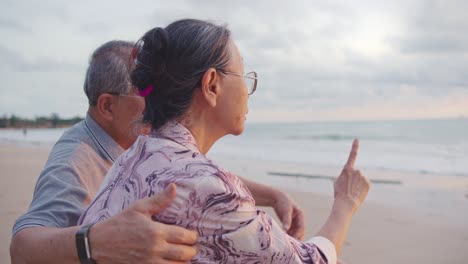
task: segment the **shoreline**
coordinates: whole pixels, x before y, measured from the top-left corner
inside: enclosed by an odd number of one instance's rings
[[[457,187],[457,181],[442,184],[435,181],[421,182],[421,175],[387,172],[363,170],[369,178],[388,179],[398,177],[402,179],[403,185],[374,184],[366,201],[354,216],[347,239],[343,248],[340,258],[348,264],[353,263],[466,263],[468,242],[468,209],[468,199],[462,195],[463,200],[455,202],[450,208],[441,209],[446,201],[442,204],[432,203],[426,204],[431,195],[437,197],[450,194],[455,187],[457,195],[460,190],[468,190],[468,185]],[[338,175],[340,168],[319,167],[310,165],[284,162],[273,162],[218,156],[209,156],[227,169],[238,175],[279,188],[287,192],[300,206],[304,211],[306,219],[306,239],[314,235],[328,216],[333,200],[333,188],[331,179],[308,179],[267,175],[269,171],[280,171],[327,176]],[[9,263],[9,245],[11,237],[11,229],[15,219],[27,209],[32,197],[35,182],[48,156],[51,146],[21,146],[0,144],[0,166],[2,173],[0,198],[0,212],[2,224],[0,231],[0,262]],[[412,193],[422,184],[422,189],[429,188],[428,197],[415,197],[419,192]],[[276,218],[271,208],[265,208],[267,212]],[[400,201],[387,201],[400,196]],[[433,211],[425,211],[428,206]],[[408,197],[412,197],[414,201],[410,202]]]

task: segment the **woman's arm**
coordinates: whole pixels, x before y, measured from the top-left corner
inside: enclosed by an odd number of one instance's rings
[[[360,171],[354,169],[354,164],[356,160],[359,146],[359,142],[355,140],[348,160],[342,172],[334,184],[335,194],[334,192],[335,201],[333,205],[332,210],[327,220],[318,233],[314,238],[302,245],[295,241],[283,236],[279,233],[275,231],[275,225],[271,223],[267,216],[261,217],[261,214],[257,216],[254,222],[260,227],[260,232],[246,226],[242,228],[244,234],[243,238],[237,238],[242,241],[246,242],[247,233],[256,233],[256,237],[265,239],[265,243],[270,243],[271,249],[278,247],[274,250],[281,250],[278,244],[274,245],[273,241],[284,241],[280,244],[287,243],[294,246],[290,249],[303,256],[304,252],[301,250],[306,250],[311,259],[318,256],[315,247],[318,247],[323,255],[327,257],[328,263],[336,263],[336,257],[340,252],[349,229],[350,223],[354,214],[366,197],[370,187],[369,181],[362,175]],[[266,192],[273,191],[263,187],[260,191]],[[267,230],[270,235],[266,235],[263,230]],[[234,235],[230,235],[235,241],[237,237]]]
[[[335,200],[330,214],[326,222],[317,235],[325,237],[331,241],[335,246],[337,254],[340,252],[350,225],[351,219],[355,212],[365,199],[370,187],[370,183],[368,179],[363,176],[359,170],[355,170],[354,166],[357,156],[359,145],[359,140],[354,140],[350,155],[346,164],[340,175],[335,182],[334,187],[334,194]]]
[[[305,220],[303,212],[295,202],[285,193],[278,189],[243,178],[238,176],[251,192],[257,206],[263,206],[272,207],[283,225],[284,230],[290,235],[302,241],[305,231]]]

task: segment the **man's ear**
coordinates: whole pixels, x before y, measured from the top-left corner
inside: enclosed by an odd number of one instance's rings
[[[220,93],[219,74],[214,68],[209,68],[204,74],[201,81],[201,90],[202,94],[206,101],[211,107],[215,107]]]
[[[97,101],[96,108],[97,111],[100,116],[104,119],[108,121],[112,121],[114,118],[114,106],[116,103],[116,96],[110,94],[104,93],[99,96]]]

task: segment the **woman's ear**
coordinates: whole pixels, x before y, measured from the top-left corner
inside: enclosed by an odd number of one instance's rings
[[[217,70],[213,68],[209,68],[204,74],[201,81],[201,91],[203,96],[207,102],[211,107],[215,107],[216,106],[218,97],[220,93],[219,74]]]
[[[115,99],[116,96],[110,94],[104,93],[98,97],[98,98],[96,106],[96,109],[99,115],[100,116],[104,119],[108,121],[112,121],[114,118],[114,106],[116,102]]]

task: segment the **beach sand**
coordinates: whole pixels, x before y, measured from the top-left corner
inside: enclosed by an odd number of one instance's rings
[[[384,190],[379,194],[370,193],[371,199],[364,204],[356,214],[352,222],[347,239],[340,256],[347,264],[356,263],[362,264],[410,263],[467,263],[468,255],[468,226],[465,221],[467,212],[459,211],[460,217],[453,217],[453,213],[437,212],[441,209],[436,205],[433,213],[428,213],[423,210],[414,210],[410,207],[396,206],[400,203],[378,203],[385,194],[385,187],[378,187],[377,190]],[[0,152],[0,217],[1,221],[0,236],[0,263],[10,263],[9,248],[11,229],[15,219],[26,210],[29,205],[37,178],[47,158],[50,147],[27,147],[7,145],[0,145]],[[320,168],[315,170],[306,166],[291,163],[285,164],[263,161],[246,161],[220,157],[211,157],[234,172],[247,178],[276,186],[285,186],[284,190],[290,194],[304,210],[307,224],[306,238],[314,235],[326,219],[332,204],[332,182],[327,180],[319,180],[295,179],[295,186],[284,183],[291,180],[267,174],[274,171],[309,173],[313,175],[335,175],[339,168],[327,169]],[[468,198],[464,203],[459,201],[454,210],[468,209]],[[395,174],[381,172],[384,178],[389,174],[388,179],[395,179]],[[405,175],[399,173],[396,178],[401,180]],[[314,185],[309,192],[306,185]],[[274,214],[269,208],[265,209],[273,215]]]

